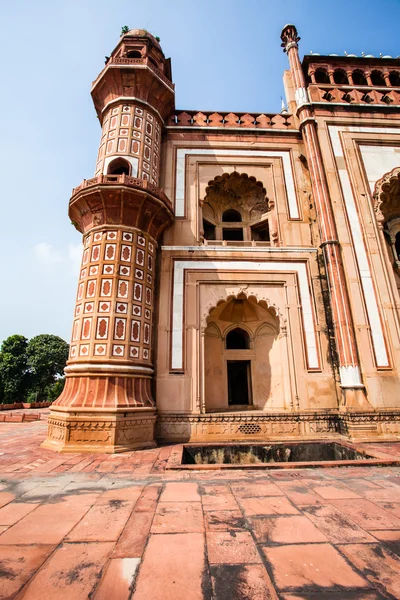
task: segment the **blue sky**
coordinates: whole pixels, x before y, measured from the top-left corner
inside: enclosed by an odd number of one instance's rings
[[[147,29],[160,38],[165,55],[172,58],[173,79],[176,85],[176,107],[182,109],[263,112],[279,112],[283,72],[287,67],[287,59],[280,47],[280,31],[287,22],[295,23],[301,36],[300,53],[364,53],[400,55],[398,28],[400,20],[400,0],[382,0],[376,3],[366,0],[336,0],[332,2],[317,0],[201,0],[127,0],[122,3],[103,0],[15,0],[0,3],[1,40],[0,155],[2,189],[0,243],[3,277],[0,298],[0,341],[11,334],[20,333],[28,337],[42,333],[54,333],[69,341],[80,256],[80,234],[69,224],[67,206],[72,188],[93,175],[100,130],[89,93],[91,82],[103,67],[105,57],[118,42],[121,26]]]

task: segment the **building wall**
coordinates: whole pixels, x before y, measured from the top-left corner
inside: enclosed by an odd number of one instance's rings
[[[379,230],[372,198],[376,182],[393,169],[400,166],[400,124],[397,118],[384,118],[379,113],[365,116],[358,115],[351,118],[347,115],[339,115],[333,120],[321,115],[318,119],[318,128],[325,167],[333,200],[349,290],[363,376],[370,402],[374,408],[388,408],[398,406],[400,354],[399,333],[399,298],[393,269],[386,245]]]
[[[300,132],[294,129],[286,132],[244,132],[227,134],[188,132],[177,134],[171,126],[164,142],[161,185],[175,206],[175,224],[165,233],[161,253],[156,369],[157,374],[156,393],[159,413],[199,413],[227,408],[226,358],[221,341],[206,342],[210,311],[221,302],[241,294],[255,299],[273,310],[279,323],[279,332],[273,342],[259,339],[254,349],[262,359],[255,361],[252,371],[254,407],[265,412],[282,411],[335,409],[338,405],[339,390],[329,346],[328,329],[322,295],[325,278],[318,248],[318,233],[310,197],[311,191],[308,172],[303,159],[304,152]],[[270,202],[269,216],[276,225],[277,238],[270,245],[248,242],[224,245],[220,241],[203,243],[201,237],[202,203],[210,180],[236,171],[247,174],[263,184]],[[217,392],[207,380],[209,374],[218,372]],[[252,323],[255,328],[262,323]]]

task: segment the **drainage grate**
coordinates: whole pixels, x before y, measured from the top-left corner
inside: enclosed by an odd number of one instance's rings
[[[256,434],[261,432],[261,428],[260,425],[256,424],[249,423],[247,424],[243,424],[238,427],[238,431],[243,434],[247,435]]]

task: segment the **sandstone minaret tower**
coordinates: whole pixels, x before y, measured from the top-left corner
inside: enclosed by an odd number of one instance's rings
[[[73,191],[69,206],[69,217],[83,236],[83,254],[77,293],[69,360],[67,364],[65,390],[52,406],[49,418],[48,436],[43,446],[59,451],[85,451],[113,452],[154,446],[155,403],[152,395],[153,355],[152,351],[157,247],[162,233],[174,221],[170,201],[159,187],[161,137],[164,121],[174,110],[174,86],[171,80],[170,62],[165,57],[157,40],[145,30],[132,30],[122,36],[92,87],[92,96],[102,130],[95,177],[84,181]]]

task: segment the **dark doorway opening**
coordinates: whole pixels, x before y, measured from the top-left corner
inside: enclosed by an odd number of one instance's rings
[[[216,240],[216,229],[215,225],[211,224],[211,223],[204,219],[203,220],[203,221],[204,238],[208,240]]]
[[[243,229],[239,228],[223,228],[223,240],[230,241],[243,241]]]
[[[236,361],[227,361],[228,385],[228,405],[250,405],[250,361],[238,360]]]

